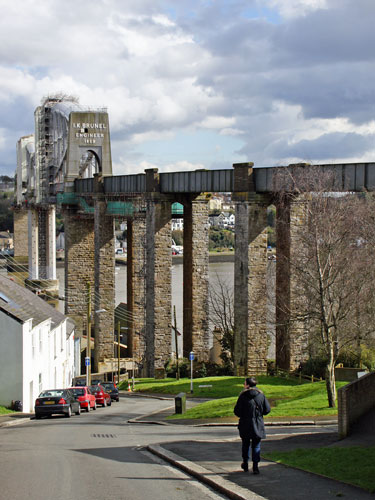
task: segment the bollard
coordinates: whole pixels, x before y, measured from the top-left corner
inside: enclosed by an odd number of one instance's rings
[[[179,393],[175,398],[175,414],[181,414],[185,413],[186,409],[186,394],[184,393]]]

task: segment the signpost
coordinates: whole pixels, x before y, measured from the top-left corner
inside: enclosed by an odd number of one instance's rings
[[[193,391],[193,368],[194,352],[190,352],[189,355],[190,365],[191,371],[191,375],[190,392],[192,395]]]
[[[85,358],[86,376],[86,386],[89,386],[89,377],[90,361],[90,357],[86,356]]]

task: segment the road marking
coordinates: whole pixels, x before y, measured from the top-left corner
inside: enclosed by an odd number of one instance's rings
[[[91,434],[90,437],[97,438],[116,438],[118,437],[114,434]]]

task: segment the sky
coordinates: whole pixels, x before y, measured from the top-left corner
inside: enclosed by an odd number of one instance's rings
[[[16,143],[19,137],[34,133],[34,111],[44,97],[60,92],[76,96],[83,105],[108,108],[111,135],[113,174],[118,175],[144,172],[145,168],[157,167],[160,172],[184,170],[230,168],[235,163],[252,161],[257,166],[285,165],[297,161],[316,163],[375,161],[375,43],[375,0],[56,0],[0,0],[0,175],[14,175],[16,164]]]

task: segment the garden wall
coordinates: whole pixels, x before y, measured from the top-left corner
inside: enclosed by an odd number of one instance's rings
[[[352,382],[343,387],[338,390],[338,430],[340,438],[344,438],[350,434],[353,424],[361,417],[373,408],[375,408],[375,372],[372,372]]]

